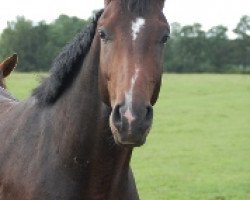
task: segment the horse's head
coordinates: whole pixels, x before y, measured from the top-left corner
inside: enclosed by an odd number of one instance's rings
[[[157,100],[161,84],[162,69],[163,61],[163,49],[170,32],[168,23],[163,13],[164,0],[105,0],[105,7],[104,12],[99,21],[98,26],[98,31],[101,42],[100,69],[100,75],[101,95],[105,103],[113,108],[110,118],[110,124],[116,144],[127,146],[139,146],[145,143],[147,135],[151,127],[153,115],[153,106]]]
[[[18,55],[14,54],[12,56],[6,59],[2,62],[0,64],[0,86],[5,88],[6,87],[4,82],[4,78],[6,78],[16,66],[17,62],[17,56]]]

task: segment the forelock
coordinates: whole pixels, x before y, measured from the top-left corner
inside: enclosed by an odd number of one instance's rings
[[[160,2],[163,6],[164,0],[122,0],[124,6],[131,12],[136,14],[140,16],[142,16],[149,12],[153,5],[158,4],[160,5]]]

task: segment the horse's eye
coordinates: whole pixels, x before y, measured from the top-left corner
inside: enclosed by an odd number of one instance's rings
[[[169,38],[170,38],[169,34],[167,34],[163,36],[160,42],[163,44],[166,44]]]
[[[102,40],[107,41],[108,39],[108,37],[106,31],[102,29],[99,29],[98,32],[101,39]]]

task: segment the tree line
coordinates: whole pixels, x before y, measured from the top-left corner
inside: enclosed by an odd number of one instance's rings
[[[241,19],[233,31],[236,36],[235,40],[228,37],[228,28],[222,25],[215,26],[206,32],[202,28],[200,24],[196,23],[192,25],[182,26],[178,23],[173,23],[171,27],[172,28],[171,39],[169,42],[165,57],[165,70],[172,72],[216,72],[220,73],[249,72],[250,62],[250,16],[245,15]]]
[[[44,21],[42,21],[36,24],[30,20],[26,19],[22,16],[17,17],[15,21],[8,22],[7,27],[3,31],[0,37],[0,56],[1,60],[7,57],[13,53],[17,53],[19,58],[17,70],[20,71],[46,71],[51,68],[53,61],[56,56],[67,43],[71,41],[74,36],[88,23],[87,20],[83,20],[76,17],[70,17],[66,15],[60,15],[56,20],[49,24]]]
[[[236,38],[232,39],[228,37],[228,28],[222,25],[216,26],[207,31],[203,30],[201,24],[197,23],[190,25],[182,26],[178,23],[171,24],[171,38],[167,44],[164,59],[164,71],[180,73],[202,73],[206,72],[217,73],[250,73],[250,16],[244,15],[240,20],[234,30]],[[51,67],[53,60],[61,49],[82,29],[87,25],[88,21],[74,17],[70,17],[66,15],[60,15],[56,20],[51,23],[47,23],[43,21],[36,23],[22,17],[17,17],[15,21],[9,22],[7,26],[0,35],[0,59],[2,60],[14,52],[19,55],[19,64],[17,70],[22,71],[46,71]]]

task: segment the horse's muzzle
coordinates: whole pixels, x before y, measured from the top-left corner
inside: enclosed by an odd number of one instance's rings
[[[151,105],[137,105],[129,106],[125,104],[117,104],[114,108],[111,114],[110,119],[110,124],[111,128],[115,141],[118,145],[125,146],[130,146],[135,147],[143,145],[146,142],[146,138],[150,130],[152,124],[153,114],[153,109]]]

